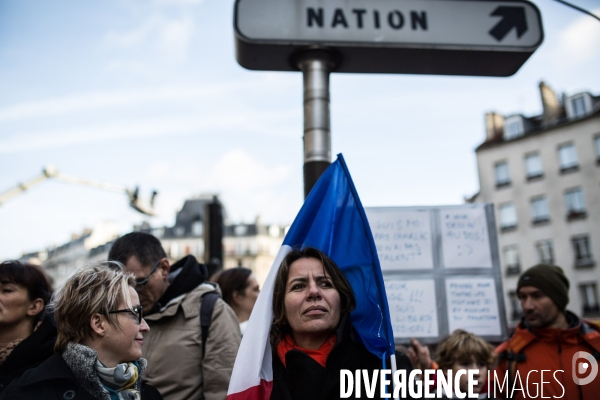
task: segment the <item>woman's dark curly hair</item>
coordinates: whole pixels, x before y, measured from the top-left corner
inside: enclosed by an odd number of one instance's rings
[[[301,250],[295,249],[288,253],[282,262],[275,280],[273,298],[273,320],[270,333],[270,340],[273,347],[291,331],[287,318],[285,307],[285,293],[291,265],[296,261],[302,258],[313,258],[319,260],[323,266],[326,273],[330,276],[333,286],[339,292],[341,305],[340,316],[342,317],[352,311],[356,305],[355,298],[350,284],[336,263],[324,253],[315,248],[308,247]]]

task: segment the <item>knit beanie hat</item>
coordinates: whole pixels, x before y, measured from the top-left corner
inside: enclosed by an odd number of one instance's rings
[[[560,267],[554,265],[544,264],[538,264],[525,271],[519,278],[517,286],[517,293],[523,286],[532,286],[538,288],[546,295],[551,298],[560,310],[564,311],[569,301],[568,291],[569,289],[569,281]]]

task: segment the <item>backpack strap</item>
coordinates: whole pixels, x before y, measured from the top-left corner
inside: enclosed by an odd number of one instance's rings
[[[202,338],[202,359],[205,355],[205,351],[206,343],[208,338],[209,328],[210,327],[215,304],[220,297],[218,293],[214,292],[210,292],[203,295],[202,298],[200,313],[200,323]]]
[[[531,332],[527,330],[517,330],[511,337],[511,338],[499,346],[496,350],[496,352],[501,360],[506,359],[506,369],[508,376],[509,388],[510,386],[510,382],[514,382],[518,368],[518,363],[526,361],[526,356],[523,350],[530,343],[535,340],[536,336]],[[510,400],[510,391],[507,391],[506,395]]]
[[[579,334],[582,340],[589,346],[593,349],[593,355],[596,359],[600,359],[600,327],[592,322],[591,321],[583,320],[581,326]]]

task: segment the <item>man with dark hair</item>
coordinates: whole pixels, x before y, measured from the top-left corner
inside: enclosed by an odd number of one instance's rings
[[[600,328],[592,323],[585,321],[566,309],[569,299],[569,281],[559,266],[540,264],[530,268],[520,276],[517,286],[517,293],[524,316],[511,338],[496,349],[501,361],[495,372],[505,397],[517,399],[540,398],[597,399],[600,392],[600,377],[593,379],[594,369],[598,373],[598,360],[600,356]],[[508,374],[507,386],[503,381]],[[496,394],[500,390],[497,385]],[[490,392],[494,395],[494,387]]]
[[[144,336],[143,355],[149,362],[145,377],[150,384],[159,390],[166,400],[194,400],[198,399],[217,400],[225,399],[234,362],[241,338],[237,317],[230,307],[220,298],[216,299],[208,328],[204,328],[205,338],[201,326],[201,317],[205,318],[205,311],[201,311],[203,301],[207,304],[217,298],[211,293],[219,293],[219,289],[206,281],[207,275],[206,267],[190,255],[171,265],[159,240],[150,234],[139,232],[132,232],[116,240],[109,253],[109,260],[120,261],[136,278],[136,287],[150,331]]]

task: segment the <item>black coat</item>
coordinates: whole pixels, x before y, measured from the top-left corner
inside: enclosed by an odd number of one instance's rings
[[[93,396],[82,388],[68,365],[59,353],[55,353],[53,356],[36,368],[28,371],[23,374],[21,378],[12,382],[0,396],[0,400],[96,400]],[[142,400],[161,400],[163,399],[159,392],[153,387],[142,382],[141,396]]]
[[[53,316],[50,314],[46,314],[38,328],[17,346],[13,350],[2,365],[0,367],[0,393],[9,385],[11,381],[19,377],[27,370],[36,367],[53,355],[57,332]]]
[[[373,376],[371,371],[383,369],[381,359],[369,352],[363,345],[356,342],[352,339],[352,328],[350,323],[345,317],[337,331],[337,340],[326,361],[326,367],[322,366],[305,353],[297,350],[291,350],[286,353],[286,366],[284,367],[275,349],[273,349],[272,359],[273,367],[273,389],[271,395],[271,400],[327,400],[340,398],[340,369],[347,369],[353,372],[358,369],[369,369],[369,376]],[[408,375],[412,370],[411,362],[405,354],[398,353],[396,357],[398,370],[406,369]],[[374,398],[380,398],[380,389],[378,384]],[[362,385],[361,395],[364,400],[368,398]],[[350,398],[356,398],[354,391]],[[388,361],[386,368],[390,369]]]

